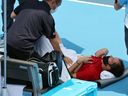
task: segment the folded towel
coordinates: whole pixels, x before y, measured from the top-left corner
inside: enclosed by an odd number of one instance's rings
[[[70,58],[73,62],[74,64],[77,60],[77,55],[78,55],[75,50],[69,49],[63,46],[63,44],[59,44],[60,47],[64,55],[65,56]]]
[[[100,79],[108,79],[115,78],[114,74],[113,74],[110,72],[105,70],[101,72],[100,75]]]

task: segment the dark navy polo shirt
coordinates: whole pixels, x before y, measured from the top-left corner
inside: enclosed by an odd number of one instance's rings
[[[26,52],[31,52],[29,51],[33,50],[35,43],[42,35],[44,35],[48,38],[54,38],[55,26],[54,20],[51,14],[50,13],[50,9],[49,5],[45,2],[44,1],[42,2],[38,2],[28,5],[25,9],[24,5],[25,6],[28,4],[21,5],[23,6],[17,7],[17,9],[15,11],[17,15],[15,21],[9,30],[7,34],[7,44],[14,48],[18,49],[18,50]],[[18,10],[20,11],[17,11]]]

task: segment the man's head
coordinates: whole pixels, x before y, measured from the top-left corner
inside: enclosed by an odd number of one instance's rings
[[[52,10],[54,10],[61,5],[62,1],[63,0],[45,0],[49,5]]]
[[[106,56],[104,57],[103,58],[103,69],[108,71],[112,73],[117,77],[121,76],[123,74],[124,70],[124,65],[122,60],[118,58],[110,56]]]

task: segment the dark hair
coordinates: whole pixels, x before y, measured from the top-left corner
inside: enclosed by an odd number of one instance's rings
[[[60,6],[62,2],[62,0],[56,0],[57,5]]]
[[[122,60],[120,59],[119,58],[120,63],[118,64],[111,64],[110,67],[111,67],[109,71],[115,75],[116,77],[120,77],[124,72],[124,65]]]
[[[55,0],[55,1],[58,7],[59,6],[60,6],[62,2],[62,0]],[[49,0],[42,0],[45,1],[51,1]]]

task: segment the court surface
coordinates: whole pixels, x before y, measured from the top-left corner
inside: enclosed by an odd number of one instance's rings
[[[110,0],[84,0],[65,0],[61,3],[63,4],[57,9],[57,12],[53,13],[53,15],[55,19],[56,25],[56,29],[59,34],[61,38],[64,38],[66,44],[66,42],[70,43],[65,46],[69,48],[73,48],[72,45],[74,46],[75,45],[74,49],[79,53],[83,54],[84,55],[92,55],[96,52],[95,51],[101,48],[108,48],[109,50],[109,55],[117,56],[118,57],[123,59],[126,63],[125,65],[127,66],[128,57],[126,54],[126,50],[124,40],[124,23],[123,25],[124,17],[124,9],[122,9],[119,11],[115,11],[112,5],[114,3]],[[120,89],[116,89],[121,85],[116,84],[109,87],[103,89],[98,92],[98,96],[128,96],[125,94],[128,94],[128,88],[121,86]],[[0,29],[2,26],[2,22],[0,17]],[[125,81],[120,81],[123,83],[122,84],[127,82],[127,78]],[[123,88],[125,89],[123,90],[119,90]],[[128,84],[124,84],[127,85],[128,85]],[[104,93],[107,92],[109,93]]]
[[[109,6],[100,5],[90,4],[86,2],[74,0],[70,1],[63,1],[62,6],[60,6],[54,14],[56,24],[56,28],[58,32],[62,38],[65,38],[71,42],[72,42],[81,47],[85,49],[83,51],[82,53],[86,55],[88,55],[92,54],[97,50],[104,47],[109,49],[109,54],[112,54],[113,56],[117,56],[125,60],[128,60],[128,56],[126,54],[126,50],[124,42],[124,33],[123,29],[124,11],[123,9],[119,11],[115,11],[113,7],[108,5]]]
[[[109,49],[109,55],[117,56],[117,57],[121,58],[125,61],[126,61],[125,65],[127,66],[127,63],[128,57],[126,54],[126,50],[124,40],[124,9],[122,9],[119,11],[115,11],[112,5],[113,3],[112,1],[108,0],[105,1],[107,2],[103,2],[102,0],[76,0],[71,0],[67,1],[63,1],[62,5],[61,7],[57,9],[57,12],[53,14],[55,18],[56,22],[56,28],[58,32],[62,38],[65,38],[71,42],[72,42],[82,48],[83,48],[82,54],[87,55],[91,55],[95,53],[95,51],[101,48],[105,48],[104,47]],[[98,96],[127,96],[128,94],[128,86],[127,82],[128,78],[126,78],[105,88],[101,89],[99,89],[98,94]],[[66,47],[72,47],[72,45],[70,45]],[[96,1],[94,2],[89,2],[91,1]]]

